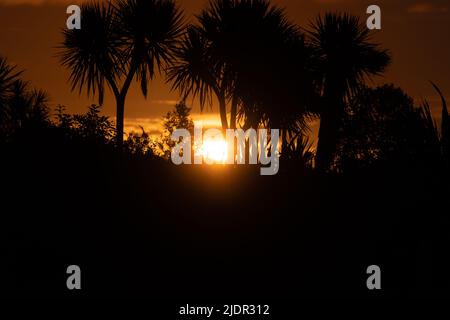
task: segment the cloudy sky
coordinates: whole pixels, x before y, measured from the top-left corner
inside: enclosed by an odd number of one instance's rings
[[[291,19],[304,27],[319,13],[330,11],[348,12],[364,17],[366,9],[371,4],[378,4],[382,10],[382,30],[375,32],[375,39],[393,53],[393,63],[384,78],[377,79],[377,83],[393,83],[403,88],[418,101],[426,97],[436,106],[438,100],[427,80],[432,80],[440,85],[444,93],[450,98],[450,0],[369,0],[272,0],[273,3],[285,7]],[[65,26],[66,16],[65,9],[68,4],[81,4],[81,0],[0,0],[0,54],[7,57],[10,61],[25,70],[24,77],[37,87],[47,90],[51,97],[53,105],[60,104],[66,105],[71,112],[81,112],[91,103],[95,102],[71,92],[67,82],[68,72],[59,66],[58,61],[55,57],[56,47],[61,41],[61,29]],[[129,126],[141,124],[150,129],[157,129],[158,119],[173,106],[178,97],[176,93],[170,93],[169,88],[160,78],[151,84],[149,97],[146,101],[139,93],[138,89],[134,87],[128,98],[126,113]],[[190,18],[207,4],[207,0],[177,0],[185,12],[186,17]],[[193,103],[195,117],[209,123],[215,119],[207,115],[199,115],[200,111],[198,104]],[[114,116],[114,102],[109,96],[105,104],[105,112],[109,115]]]

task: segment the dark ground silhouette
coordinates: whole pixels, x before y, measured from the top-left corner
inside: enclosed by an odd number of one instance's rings
[[[449,282],[446,276],[449,238],[448,232],[449,220],[444,204],[448,194],[448,176],[435,168],[377,168],[351,176],[322,176],[298,172],[286,162],[281,162],[281,173],[272,177],[261,177],[256,167],[176,167],[171,164],[138,156],[118,155],[107,147],[91,148],[86,144],[55,139],[56,133],[46,131],[26,137],[26,141],[2,148],[2,274],[7,275],[2,286],[2,294],[20,297],[134,297],[210,299],[233,298],[295,299],[301,297],[448,297]],[[69,292],[65,286],[67,265],[79,264],[83,273],[81,293]],[[382,268],[382,292],[369,292],[366,287],[366,267],[373,263]]]

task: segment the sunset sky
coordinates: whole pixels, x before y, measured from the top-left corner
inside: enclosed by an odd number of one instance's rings
[[[382,10],[382,31],[374,32],[376,41],[392,52],[393,62],[385,77],[376,81],[380,83],[387,82],[400,86],[419,102],[424,98],[429,99],[437,115],[438,99],[428,81],[432,80],[438,84],[446,96],[450,97],[450,8],[450,0],[393,0],[375,1],[347,0],[274,0],[273,3],[285,7],[289,17],[303,27],[307,27],[309,22],[319,13],[329,11],[348,12],[366,18],[365,9],[372,4],[378,4]],[[67,106],[69,112],[84,112],[87,106],[95,101],[71,92],[67,83],[68,72],[59,65],[55,48],[62,40],[61,32],[67,17],[65,8],[69,4],[81,4],[81,0],[0,0],[0,53],[8,58],[10,62],[25,70],[23,77],[36,87],[44,89],[50,94],[52,107],[58,104]],[[144,99],[136,86],[127,97],[126,114],[128,129],[135,125],[140,124],[155,134],[159,128],[160,118],[177,102],[178,94],[170,91],[170,86],[165,84],[162,79],[157,79],[151,84],[148,100]],[[179,5],[185,10],[186,19],[190,19],[207,4],[207,0],[178,0]],[[201,114],[197,100],[192,106],[194,119],[202,119],[206,124],[219,123],[219,115]],[[104,112],[113,117],[115,112],[115,102],[109,95],[105,102]]]

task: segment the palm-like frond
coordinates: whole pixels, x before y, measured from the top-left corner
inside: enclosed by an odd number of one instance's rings
[[[313,143],[307,136],[301,135],[297,135],[292,137],[291,138],[287,146],[283,150],[282,156],[288,159],[297,161],[295,162],[301,166],[299,167],[308,168],[306,167],[312,168],[313,166],[314,154],[314,150]]]
[[[147,97],[149,81],[154,77],[156,70],[162,70],[172,60],[174,51],[183,28],[182,15],[180,11],[173,0],[115,0],[115,1],[87,3],[82,6],[83,18],[82,30],[63,30],[64,40],[60,56],[62,65],[71,69],[70,80],[73,90],[78,87],[80,92],[86,87],[88,95],[98,95],[100,106],[103,102],[105,82],[109,85],[114,94],[116,100],[117,132],[117,143],[120,149],[123,144],[123,136],[125,104],[127,94],[134,79],[139,81],[143,95]]]
[[[48,96],[46,92],[39,90],[29,88],[29,83],[19,79],[11,84],[9,93],[6,102],[6,106],[8,114],[8,118],[3,123],[8,134],[12,133],[16,130],[29,125],[38,126],[48,122],[49,120]]]
[[[418,111],[419,112],[419,116],[422,121],[421,122],[424,132],[424,139],[425,137],[428,141],[432,140],[435,145],[439,145],[439,134],[437,125],[435,120],[432,115],[431,110],[429,103],[425,100],[422,104]]]
[[[135,69],[137,74],[137,79],[140,83],[143,94],[147,97],[148,85],[148,81],[154,78],[156,70],[160,71],[168,66],[172,60],[177,46],[178,40],[183,31],[183,17],[182,13],[173,0],[118,0],[117,5],[117,12],[120,30],[124,40],[123,50],[127,63],[131,64],[130,68]]]
[[[109,3],[91,3],[83,4],[81,8],[83,15],[83,25],[81,29],[65,30],[63,32],[64,38],[59,55],[62,65],[67,67],[71,70],[70,79],[73,91],[78,87],[80,94],[85,87],[89,96],[99,94],[99,104],[103,103],[105,83],[106,80],[111,85],[115,80],[121,76],[123,62],[122,58],[121,45],[122,37],[117,30],[117,23],[114,13],[114,7]]]
[[[332,89],[344,97],[348,97],[355,93],[361,83],[368,78],[383,73],[390,62],[390,56],[388,51],[379,49],[377,44],[372,42],[370,30],[362,23],[358,17],[345,14],[332,14],[328,13],[323,16],[319,16],[311,26],[309,33],[310,40],[320,60],[321,68],[323,71],[323,80],[328,82]]]
[[[180,90],[184,100],[191,94],[195,97],[199,97],[202,109],[207,102],[211,104],[213,91],[217,89],[216,77],[213,72],[213,67],[211,58],[208,54],[208,43],[197,28],[191,25],[184,36],[179,48],[175,52],[175,59],[172,65],[168,69],[168,76],[167,81],[172,83],[172,89]]]
[[[22,72],[20,71],[16,71],[16,67],[9,64],[6,58],[0,56],[0,120],[8,117],[8,109],[6,105],[7,100],[11,92],[13,85],[18,79],[18,78]]]
[[[388,51],[380,49],[377,44],[371,42],[371,34],[366,25],[362,23],[358,17],[345,14],[332,14],[328,13],[323,16],[319,16],[311,25],[308,33],[308,37],[317,57],[318,83],[323,99],[320,108],[321,123],[317,151],[317,167],[323,171],[329,170],[336,154],[339,133],[345,113],[346,105],[360,90],[365,81],[384,72],[390,61],[390,56]]]
[[[34,89],[31,93],[31,100],[30,109],[28,117],[31,122],[38,122],[47,121],[49,116],[49,110],[48,105],[49,101],[49,97],[47,92],[43,90],[39,89]]]
[[[225,57],[230,69],[234,70],[234,90],[240,98],[242,108],[246,117],[257,119],[258,123],[271,127],[283,128],[289,131],[300,123],[305,124],[303,119],[307,112],[307,106],[314,91],[307,67],[310,55],[306,54],[307,49],[302,34],[296,25],[289,22],[284,11],[277,7],[273,6],[267,1],[244,1],[232,13],[224,14],[223,20],[228,19],[224,25],[231,25],[228,32],[233,33],[234,43],[229,42],[225,33],[223,44],[216,50],[227,50]]]
[[[435,83],[431,82],[432,85],[441,98],[442,109],[441,116],[441,138],[442,150],[445,157],[448,158],[450,155],[450,119],[447,107],[447,103],[445,98],[442,92],[438,86]]]
[[[308,73],[305,67],[307,58],[311,54],[305,54],[306,46],[299,28],[287,20],[285,11],[266,0],[212,0],[197,18],[198,24],[189,28],[184,38],[182,46],[177,52],[176,62],[169,72],[168,81],[173,82],[173,88],[180,90],[185,97],[190,94],[200,98],[201,106],[211,101],[213,92],[221,99],[231,103],[231,118],[234,126],[234,117],[238,117],[241,123],[255,127],[262,124],[287,127],[305,123],[302,119],[306,110],[305,106],[308,95],[315,91],[311,89],[312,81],[305,81]],[[227,110],[221,109],[221,119],[227,118],[222,113]]]

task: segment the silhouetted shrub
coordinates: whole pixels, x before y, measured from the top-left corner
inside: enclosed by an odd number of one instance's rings
[[[174,110],[167,113],[163,121],[163,132],[159,138],[153,141],[153,149],[155,154],[165,159],[170,159],[171,153],[171,149],[175,146],[175,142],[171,138],[172,133],[177,129],[185,129],[189,131],[193,136],[194,126],[194,122],[190,117],[190,113],[191,109],[186,105],[185,101],[181,101],[175,105]]]
[[[108,119],[109,117],[100,115],[101,107],[97,105],[91,105],[89,108],[87,113],[83,114],[78,114],[72,115],[65,113],[65,106],[58,106],[56,114],[56,127],[60,128],[65,134],[71,138],[76,138],[98,143],[107,144],[114,144],[115,133],[114,123]]]
[[[401,163],[405,165],[427,160],[439,161],[440,151],[439,135],[430,111],[428,103],[424,102],[422,106],[418,108],[414,106],[413,99],[400,89],[390,84],[375,88],[364,87],[356,94],[349,103],[343,125],[341,129],[339,151],[337,160],[338,166],[341,170],[354,170],[358,168],[371,166],[381,162]]]
[[[129,133],[127,139],[124,143],[124,150],[129,153],[136,155],[144,155],[153,156],[153,149],[154,141],[145,131],[143,127],[141,127],[142,133],[140,134],[133,132]]]

